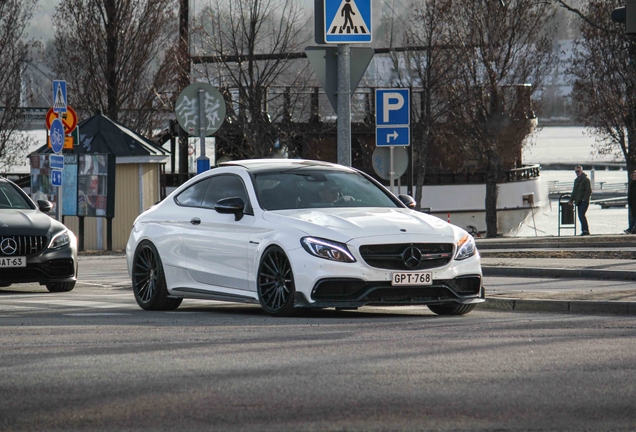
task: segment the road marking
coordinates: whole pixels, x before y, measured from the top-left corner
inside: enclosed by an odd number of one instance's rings
[[[70,313],[68,314],[64,314],[62,315],[68,316],[79,317],[100,316],[129,316],[133,314],[127,313]]]
[[[59,306],[72,307],[92,308],[101,309],[107,309],[136,306],[137,305],[122,303],[112,303],[93,301],[89,301],[77,300],[73,301],[69,300],[48,300],[45,302],[34,300],[24,300],[20,303],[35,304],[42,304]]]

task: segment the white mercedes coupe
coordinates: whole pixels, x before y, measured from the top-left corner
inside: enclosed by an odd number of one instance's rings
[[[194,177],[136,219],[126,247],[127,265],[137,303],[145,310],[175,310],[185,297],[259,304],[272,316],[293,316],[312,308],[353,309],[364,306],[426,305],[432,312],[442,315],[461,315],[470,312],[476,304],[485,301],[480,260],[473,238],[467,232],[436,217],[413,210],[413,199],[405,195],[397,197],[371,177],[358,170],[326,162],[292,159],[263,159],[226,162]]]

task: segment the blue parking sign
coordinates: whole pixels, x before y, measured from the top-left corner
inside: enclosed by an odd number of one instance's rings
[[[392,88],[390,89],[376,89],[376,126],[382,126],[410,125],[410,90],[407,88]]]
[[[376,146],[410,146],[410,89],[406,88],[392,88],[390,89],[376,89]]]

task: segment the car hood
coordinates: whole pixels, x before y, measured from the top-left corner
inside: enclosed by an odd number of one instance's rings
[[[318,209],[296,210],[270,211],[264,213],[263,218],[280,226],[294,227],[312,236],[325,236],[331,239],[345,242],[354,239],[369,237],[405,235],[421,235],[441,237],[447,237],[450,242],[456,236],[453,226],[434,216],[406,209],[374,208],[336,208],[334,209]]]
[[[0,232],[6,235],[46,235],[53,231],[60,231],[65,228],[56,221],[40,211],[34,210],[0,210]]]

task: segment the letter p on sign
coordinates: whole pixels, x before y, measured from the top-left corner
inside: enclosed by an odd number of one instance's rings
[[[390,89],[376,89],[376,126],[390,126],[401,125],[405,126],[410,124],[409,93],[409,88],[394,88]]]
[[[399,93],[390,93],[388,92],[383,94],[383,104],[384,108],[382,120],[383,123],[390,123],[390,113],[393,111],[399,111],[404,105],[404,97]]]

